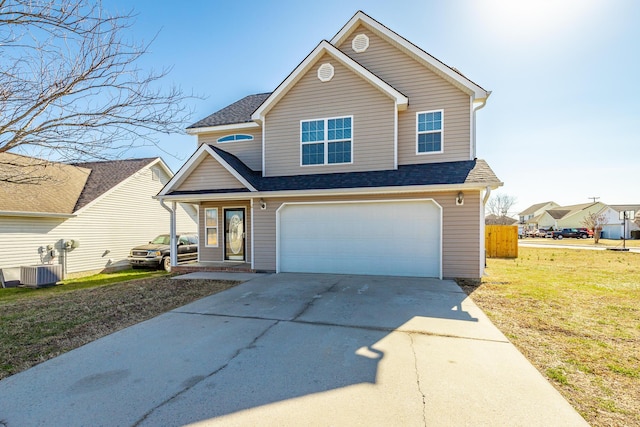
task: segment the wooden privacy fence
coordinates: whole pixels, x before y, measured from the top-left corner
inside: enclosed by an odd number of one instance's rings
[[[518,225],[485,225],[485,246],[486,256],[490,258],[518,258]]]

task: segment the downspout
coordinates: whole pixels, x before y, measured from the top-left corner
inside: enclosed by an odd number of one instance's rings
[[[486,267],[486,259],[485,236],[485,222],[484,218],[486,210],[486,205],[491,194],[491,187],[486,185],[486,191],[482,203],[482,219],[481,226],[481,252],[485,255],[481,259],[481,264],[484,258],[484,263],[480,266],[481,268],[482,276],[484,276],[484,270]]]
[[[172,202],[172,206],[171,208],[167,206],[162,198],[158,199],[160,203],[163,208],[170,212],[170,257],[171,267],[177,266],[177,251],[176,228],[176,202]]]
[[[487,91],[487,95],[486,97],[479,100],[481,103],[475,107],[473,109],[473,158],[476,158],[476,112],[481,109],[485,107],[487,102],[488,97],[491,95],[491,91]]]

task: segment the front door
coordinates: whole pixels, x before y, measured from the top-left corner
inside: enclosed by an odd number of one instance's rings
[[[245,224],[244,220],[245,208],[234,208],[232,209],[224,209],[225,217],[224,229],[225,237],[225,250],[224,259],[226,260],[239,261],[245,261]]]

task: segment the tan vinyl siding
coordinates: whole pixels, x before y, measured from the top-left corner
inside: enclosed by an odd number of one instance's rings
[[[317,197],[274,199],[265,199],[267,206],[266,210],[255,210],[254,215],[254,245],[255,255],[254,266],[255,270],[276,271],[276,211],[283,203],[333,201],[374,200],[427,199],[434,199],[443,209],[443,223],[442,227],[443,239],[442,257],[443,261],[443,277],[448,278],[481,278],[480,263],[481,234],[480,229],[480,210],[479,206],[481,202],[479,191],[465,191],[464,205],[456,207],[455,200],[457,192],[421,193],[398,195],[371,195],[356,197],[352,196],[330,197]]]
[[[246,187],[216,160],[210,156],[206,156],[179,186],[174,190],[179,191],[210,190],[223,189],[235,189],[244,188]]]
[[[309,174],[394,169],[394,125],[395,105],[394,101],[378,89],[325,53],[275,106],[266,116],[265,134],[266,176]],[[300,121],[331,118],[345,116],[353,116],[352,164],[301,166],[300,153]],[[320,65],[327,62],[331,63],[336,71],[333,79],[328,82],[321,82],[317,76],[317,70]]]
[[[255,171],[262,171],[262,132],[261,128],[253,128],[251,129],[242,129],[238,130],[206,133],[198,135],[198,147],[203,144],[213,145],[236,156],[250,168]],[[233,134],[242,134],[251,135],[255,138],[251,141],[238,141],[222,143],[218,143],[216,139]]]
[[[25,217],[0,217],[0,268],[15,267],[42,263],[37,249],[42,246],[54,245],[60,254],[61,240],[72,239],[79,241],[79,247],[68,251],[67,273],[76,273],[128,266],[127,257],[131,248],[138,245],[147,243],[157,235],[169,232],[170,214],[152,197],[161,190],[168,177],[161,177],[160,181],[152,179],[151,170],[147,168],[138,172],[93,204],[79,211],[77,217],[66,219],[31,218]],[[177,227],[179,231],[194,233],[197,229],[195,208],[178,205]],[[54,263],[63,263],[62,256],[54,258]]]
[[[251,209],[250,202],[246,200],[238,201],[205,202],[200,205],[199,212],[199,261],[203,261],[220,262],[224,261],[224,245],[225,241],[224,234],[224,208],[245,208],[245,258],[246,262],[251,262]],[[205,216],[205,208],[218,208],[218,247],[206,247]]]
[[[380,38],[362,25],[352,33],[339,49],[409,98],[409,106],[407,110],[399,113],[398,149],[398,165],[411,164],[471,160],[471,141],[470,96],[440,77],[403,51]],[[444,133],[443,154],[416,154],[416,112],[444,109]],[[370,38],[369,48],[364,53],[357,53],[352,50],[351,44],[354,37],[362,32]]]

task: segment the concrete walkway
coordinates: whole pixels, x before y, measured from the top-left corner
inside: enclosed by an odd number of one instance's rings
[[[203,299],[84,346],[0,382],[0,426],[170,426],[189,425],[242,426],[359,426],[575,426],[588,425],[495,327],[454,282],[426,279],[362,276],[297,274],[260,275],[234,288]]]

